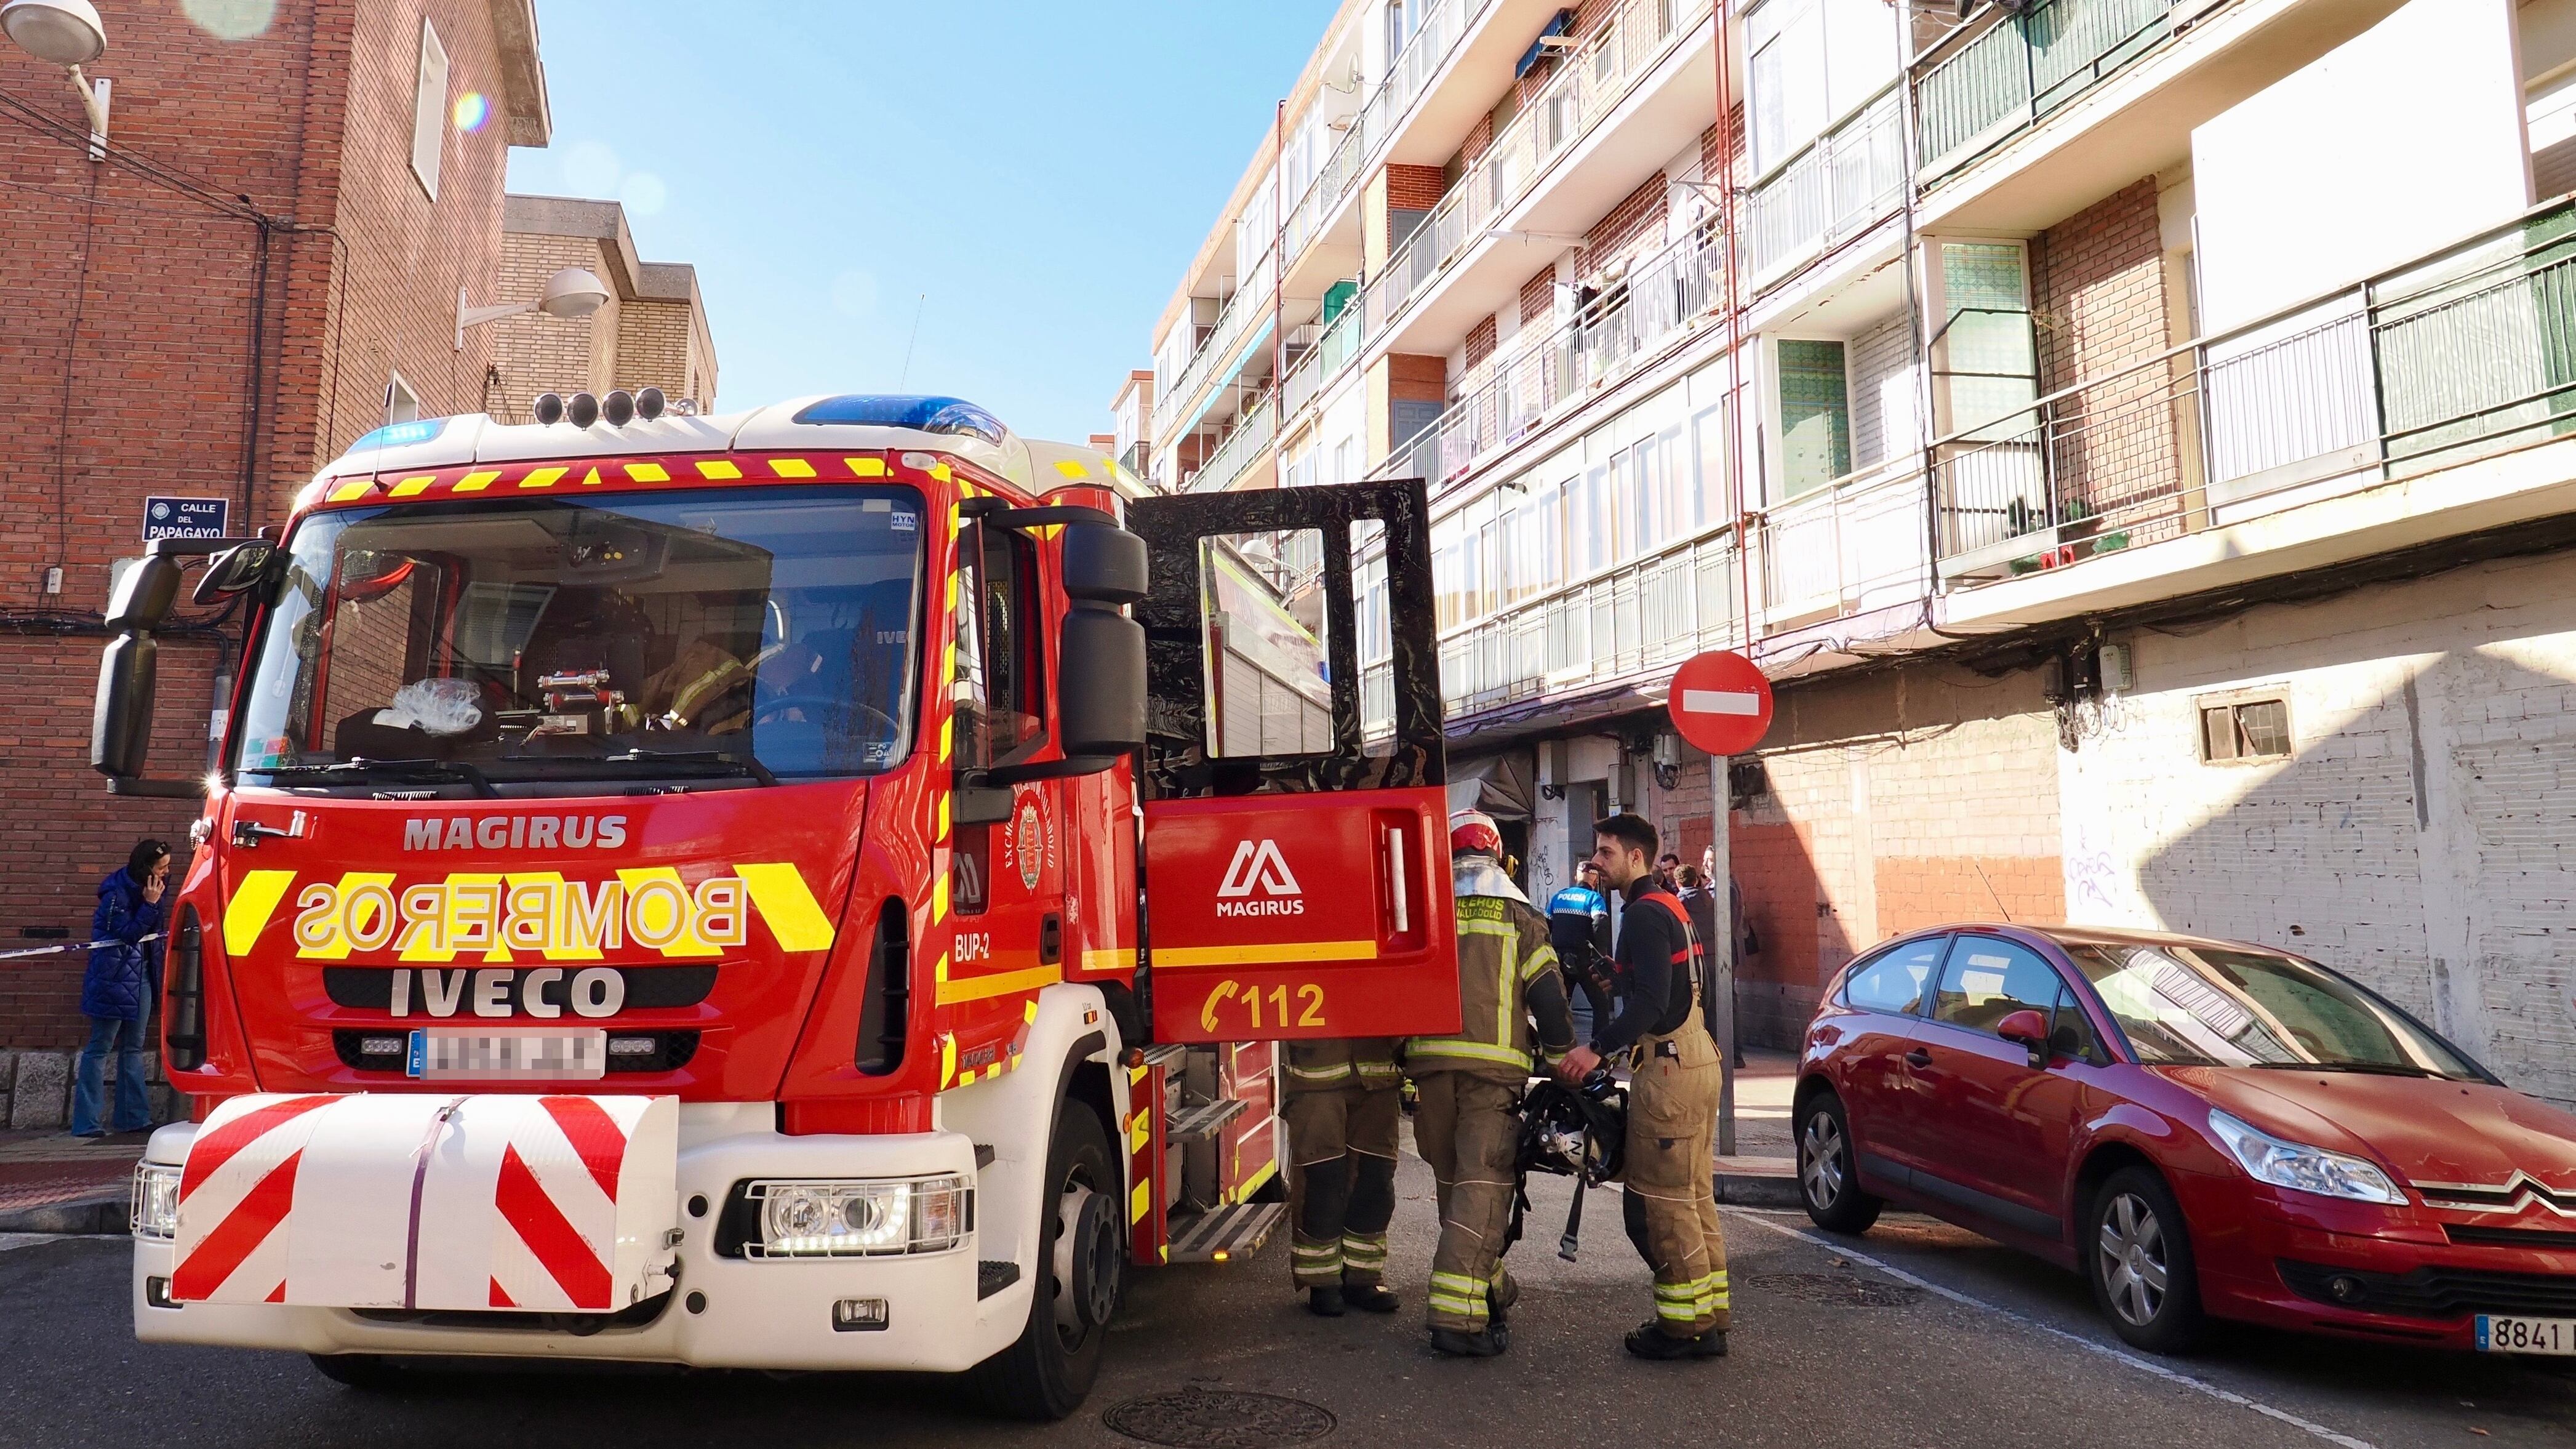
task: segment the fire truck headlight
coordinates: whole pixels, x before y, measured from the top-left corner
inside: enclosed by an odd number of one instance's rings
[[[134,1182],[131,1228],[135,1237],[163,1241],[175,1240],[182,1167],[145,1161],[137,1164]]]
[[[868,1181],[756,1181],[746,1184],[744,1197],[758,1208],[758,1238],[743,1244],[746,1256],[761,1258],[871,1256],[948,1251],[962,1244],[971,1228],[971,1189],[960,1175],[946,1175],[920,1179]]]

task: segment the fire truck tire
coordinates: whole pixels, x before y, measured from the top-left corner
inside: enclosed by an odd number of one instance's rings
[[[1091,1107],[1077,1100],[1061,1103],[1048,1157],[1047,1181],[1054,1184],[1054,1209],[1044,1216],[1029,1318],[1018,1341],[972,1370],[973,1388],[984,1401],[1011,1417],[1034,1421],[1060,1420],[1079,1408],[1098,1375],[1107,1336],[1107,1311],[1117,1303],[1125,1258],[1121,1178],[1105,1127]]]
[[[403,1382],[403,1371],[382,1356],[371,1354],[310,1354],[309,1358],[314,1368],[326,1378],[344,1387],[367,1392],[383,1392],[398,1388]]]

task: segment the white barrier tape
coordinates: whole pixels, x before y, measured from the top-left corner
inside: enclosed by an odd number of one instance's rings
[[[110,946],[129,944],[136,945],[166,939],[168,932],[153,932],[128,943],[121,938],[105,938],[84,942],[0,951],[0,961],[89,950]]]

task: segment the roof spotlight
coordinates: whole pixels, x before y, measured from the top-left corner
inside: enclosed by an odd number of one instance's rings
[[[550,391],[539,395],[532,404],[532,413],[536,422],[541,425],[551,426],[561,421],[566,414],[566,402],[560,394]]]
[[[612,427],[623,427],[634,420],[636,412],[636,400],[633,394],[623,389],[610,391],[602,401],[601,414]]]
[[[649,422],[658,419],[666,411],[666,396],[658,387],[649,386],[639,390],[634,399],[637,415]]]
[[[601,414],[601,402],[593,395],[584,391],[573,394],[568,404],[568,415],[574,427],[586,430],[598,422]]]

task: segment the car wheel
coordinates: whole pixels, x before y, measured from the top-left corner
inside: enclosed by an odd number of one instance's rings
[[[1845,1109],[1839,1098],[1828,1090],[1808,1101],[1799,1130],[1797,1160],[1801,1198],[1812,1221],[1830,1232],[1859,1235],[1875,1223],[1884,1205],[1882,1200],[1861,1190],[1857,1177],[1853,1145]]]
[[[2093,1198],[2086,1239],[2094,1297],[2118,1334],[2131,1345],[2157,1353],[2181,1353],[2197,1339],[2203,1324],[2194,1260],[2187,1227],[2177,1201],[2160,1176],[2148,1168],[2132,1166],[2113,1173]]]
[[[1069,1101],[1061,1104],[1047,1162],[1052,1198],[1044,1207],[1036,1281],[1028,1321],[1019,1340],[972,1371],[976,1387],[992,1405],[1012,1417],[1035,1421],[1061,1420],[1079,1407],[1099,1373],[1109,1321],[1121,1297],[1127,1252],[1120,1175],[1102,1121],[1084,1103]]]

